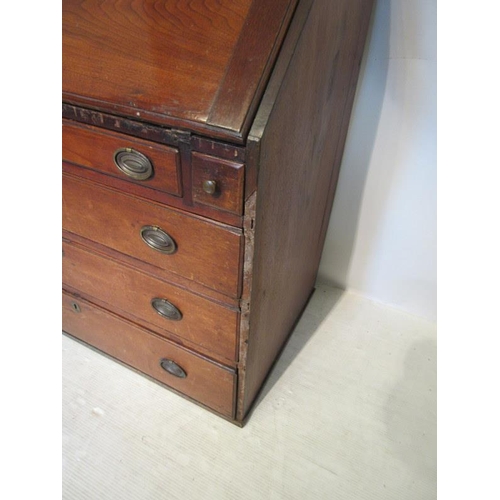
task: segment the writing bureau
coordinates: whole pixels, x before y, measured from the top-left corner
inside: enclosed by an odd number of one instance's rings
[[[62,162],[63,172],[63,330],[236,424],[243,424],[267,375],[313,291],[336,186],[372,5],[372,0],[63,0]]]

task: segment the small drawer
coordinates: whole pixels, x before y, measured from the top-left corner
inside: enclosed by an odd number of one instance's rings
[[[244,164],[225,160],[194,152],[192,155],[192,187],[193,199],[195,203],[212,206],[241,216],[243,209],[244,187]]]
[[[69,175],[63,175],[62,189],[63,195],[62,213],[63,217],[63,229],[165,270],[197,282],[230,297],[237,298],[239,293],[240,281],[239,271],[242,236],[241,230],[179,211],[142,199]]]
[[[233,370],[214,363],[188,350],[162,339],[147,331],[115,315],[80,298],[76,298],[63,292],[62,321],[63,330],[159,381],[231,419],[234,413],[234,392],[237,376]]]
[[[72,163],[115,177],[127,180],[146,187],[178,196],[182,195],[179,153],[177,149],[117,133],[102,130],[95,127],[82,125],[63,120],[62,133],[62,160]]]
[[[235,310],[228,308],[131,268],[119,262],[87,250],[77,245],[63,243],[62,275],[64,284],[83,295],[97,300],[109,309],[117,310],[120,315],[125,316],[164,336],[170,332],[183,341],[199,346],[221,360],[236,360],[237,348],[237,334],[239,313]]]

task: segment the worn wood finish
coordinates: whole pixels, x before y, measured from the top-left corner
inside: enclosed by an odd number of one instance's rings
[[[223,0],[218,4],[204,0],[189,2],[170,0],[163,2],[145,2],[102,0],[81,1],[77,0],[66,0],[63,4],[63,92],[69,102],[84,102],[131,115],[155,117],[164,122],[169,116],[187,122],[205,122],[239,36],[251,3],[247,0]]]
[[[136,117],[132,119],[81,107],[74,106],[67,103],[62,103],[62,116],[66,119],[97,126],[106,129],[121,132],[152,141],[164,144],[177,146],[180,140],[190,140],[190,145],[192,150],[230,160],[241,162],[245,162],[245,147],[218,141],[210,138],[194,135],[189,132],[176,129],[171,129],[139,121]]]
[[[63,120],[62,135],[62,156],[63,160],[141,185],[148,188],[166,192],[178,196],[182,196],[182,191],[179,153],[177,149],[142,140],[125,135],[101,130],[96,127],[85,126]],[[143,180],[136,180],[128,176],[117,167],[114,160],[116,151],[124,148],[130,148],[146,156],[153,166],[153,171],[150,178]]]
[[[63,228],[71,233],[75,233],[126,254],[200,283],[232,297],[239,296],[240,278],[239,274],[241,235],[240,231],[221,224],[217,224],[116,191],[67,175],[63,175]],[[178,249],[174,254],[165,255],[149,247],[141,238],[140,231],[145,226],[156,226],[167,232],[177,244]]]
[[[238,228],[242,228],[242,216],[207,205],[188,205],[183,198],[160,191],[148,188],[138,183],[132,183],[126,180],[104,174],[94,169],[90,169],[66,162],[62,162],[62,169],[63,172],[89,180],[109,187],[124,192],[175,208]]]
[[[222,159],[244,163],[245,159],[246,149],[229,143],[222,143],[218,141],[204,137],[194,136],[191,136],[191,145],[192,151],[195,151],[213,156]]]
[[[194,152],[192,155],[192,185],[193,201],[197,204],[213,206],[226,211],[241,215],[243,208],[245,174],[244,165],[240,163],[224,160]],[[217,188],[213,194],[207,193],[204,189],[204,182],[214,182]]]
[[[63,119],[96,126],[102,129],[114,131],[166,145],[178,146],[179,142],[191,138],[191,133],[187,131],[183,131],[179,130],[142,122],[136,117],[124,117],[91,109],[75,106],[63,101],[62,106],[62,115]]]
[[[238,165],[245,162],[246,149],[232,144],[225,143],[173,129],[168,129],[88,109],[78,107],[63,103],[63,117],[68,121],[92,125],[96,125],[101,129],[115,131],[162,144],[175,146],[177,148],[182,144],[189,143],[189,150],[215,158],[232,162]],[[225,211],[218,211],[217,206],[203,205],[190,205],[165,193],[154,191],[145,192],[138,184],[128,190],[159,202],[164,203],[217,220],[224,223],[240,227],[242,226],[242,217],[238,214]],[[244,177],[245,199],[255,191],[256,183],[256,170],[246,167]],[[126,187],[113,179],[102,179],[94,172],[79,172],[71,166],[65,166],[63,163],[63,167],[77,174],[112,185]],[[191,166],[191,159],[189,158],[187,169],[190,180]],[[191,189],[191,184],[187,185],[187,179],[184,179],[185,188]]]
[[[178,342],[201,347],[218,359],[236,361],[237,357],[236,347],[239,315],[237,311],[212,302],[158,279],[154,278],[100,254],[90,252],[80,246],[63,243],[63,262],[62,271],[63,285],[68,286],[92,300],[96,300],[125,317],[167,337],[174,335]],[[151,301],[155,298],[165,298],[180,310],[182,317],[179,321],[168,319],[160,315],[152,308]]]
[[[232,130],[241,137],[245,137],[258,101],[257,96],[261,95],[274,62],[277,50],[280,46],[296,4],[297,0],[259,0],[252,3],[242,31],[217,97],[208,119],[209,124]]]
[[[234,388],[237,376],[233,370],[214,363],[176,344],[160,338],[141,328],[80,298],[63,293],[62,318],[63,330],[80,339],[98,348],[125,363],[153,377],[164,384],[206,405],[227,417],[233,417]],[[170,359],[179,365],[188,375],[184,378],[178,378],[168,373],[160,366],[160,361],[164,358]]]
[[[258,127],[250,133],[251,141],[259,142],[259,171],[255,228],[255,252],[253,261],[248,340],[248,345],[244,347],[246,360],[245,376],[240,378],[240,404],[237,418],[241,420],[247,414],[264,380],[311,294],[318,270],[325,221],[329,216],[330,192],[334,187],[340,159],[336,154],[347,123],[344,118],[352,106],[351,91],[359,65],[371,10],[371,0],[316,0],[312,8],[275,100],[260,110],[265,115],[257,118]]]
[[[220,0],[147,2],[99,0],[63,0],[63,116],[73,135],[63,137],[63,220],[65,290],[83,302],[83,316],[66,305],[65,314],[68,331],[163,382],[166,374],[150,363],[167,344],[222,372],[212,373],[192,386],[172,387],[241,426],[245,423],[258,393],[313,291],[338,176],[373,0]],[[170,184],[160,183],[153,188],[120,177],[105,162],[119,137],[162,152],[155,163],[167,161]],[[179,246],[173,255],[161,254],[145,245],[139,231],[145,225],[162,227]],[[182,321],[168,323],[150,308],[153,294],[171,301],[183,313]],[[124,327],[123,339],[115,330]]]
[[[129,267],[139,270],[142,273],[161,280],[165,282],[194,294],[235,310],[239,308],[239,298],[231,298],[213,289],[164,269],[161,269],[154,265],[127,255],[74,233],[70,233],[63,229],[62,234],[63,243],[72,243],[86,248],[95,253],[108,257],[113,260],[122,262]]]
[[[66,102],[143,119],[154,123],[183,128],[242,143],[244,139],[241,134],[248,112],[259,100],[263,87],[263,73],[269,72],[296,0],[222,0],[214,3],[207,0],[152,2],[97,0],[82,2],[78,0],[64,0],[63,5],[63,97]]]

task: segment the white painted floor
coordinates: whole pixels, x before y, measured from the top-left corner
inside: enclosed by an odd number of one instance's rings
[[[352,294],[324,286],[319,286],[270,378],[247,425],[241,429],[192,404],[132,371],[63,335],[63,499],[119,499],[240,500],[253,499],[428,500],[436,498],[436,325]]]

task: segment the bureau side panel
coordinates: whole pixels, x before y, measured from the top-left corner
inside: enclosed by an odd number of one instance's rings
[[[238,419],[242,420],[248,412],[263,382],[307,302],[315,283],[328,220],[331,209],[364,45],[372,8],[372,0],[316,0],[312,6],[286,70],[277,65],[277,70],[283,73],[278,81],[272,79],[250,134],[248,149],[257,151],[258,173],[255,237],[247,344],[243,346],[246,362],[240,373]]]

